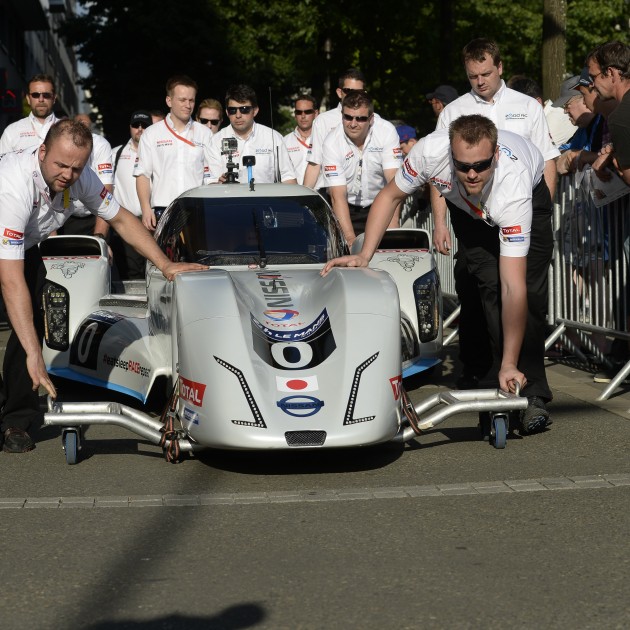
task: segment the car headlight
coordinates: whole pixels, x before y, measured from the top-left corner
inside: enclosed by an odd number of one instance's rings
[[[439,320],[441,309],[441,296],[439,275],[436,270],[432,270],[416,280],[413,285],[413,289],[418,320],[418,331],[420,342],[428,342],[433,340],[437,337],[439,330]]]

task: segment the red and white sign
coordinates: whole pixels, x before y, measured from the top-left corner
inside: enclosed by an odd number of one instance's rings
[[[4,233],[3,235],[8,238],[20,240],[21,239],[23,239],[23,233],[7,228],[4,229]]]
[[[206,385],[192,381],[180,376],[180,397],[184,400],[198,407],[202,407],[206,386]]]
[[[502,234],[508,236],[506,235],[520,234],[521,232],[521,227],[519,224],[518,226],[503,227],[501,230]]]
[[[402,387],[402,374],[397,376],[389,379],[390,384],[392,388],[395,401],[397,401],[400,399]]]
[[[298,377],[282,377],[276,376],[276,382],[278,391],[287,392],[309,392],[319,390],[317,376],[313,375],[314,376]]]

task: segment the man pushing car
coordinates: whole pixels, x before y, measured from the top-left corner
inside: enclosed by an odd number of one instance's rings
[[[12,332],[5,351],[0,396],[0,437],[5,452],[18,453],[33,450],[34,444],[28,432],[43,417],[39,407],[38,387],[43,386],[52,397],[56,397],[55,388],[46,370],[42,354],[42,340],[45,332],[40,299],[47,274],[37,245],[62,225],[72,213],[75,201],[80,201],[94,214],[110,223],[124,240],[155,265],[169,281],[179,272],[207,269],[204,265],[189,263],[173,263],[162,252],[149,232],[134,215],[119,205],[90,168],[86,168],[92,149],[92,134],[83,124],[69,120],[63,120],[51,126],[42,144],[37,149],[0,155],[0,283]]]

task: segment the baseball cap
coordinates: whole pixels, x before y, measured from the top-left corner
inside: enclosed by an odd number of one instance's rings
[[[431,100],[434,98],[440,101],[446,105],[458,98],[458,94],[456,89],[452,86],[448,85],[439,85],[433,92],[426,94],[426,99]]]
[[[575,75],[562,82],[560,93],[560,97],[553,101],[552,106],[555,107],[563,107],[573,96],[581,96],[581,93],[572,86],[576,86],[580,79],[581,76]]]
[[[400,125],[395,128],[399,137],[400,143],[404,143],[411,139],[416,139],[416,131],[413,127],[406,125]]]
[[[140,110],[133,113],[130,120],[130,125],[137,123],[142,123],[146,127],[152,125],[152,118],[149,112],[144,110]]]
[[[572,89],[576,89],[579,87],[591,87],[592,83],[589,72],[587,67],[584,67],[582,70],[578,80],[575,84],[571,86]]]

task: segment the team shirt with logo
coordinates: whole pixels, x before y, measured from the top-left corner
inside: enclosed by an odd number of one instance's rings
[[[96,173],[86,166],[78,180],[70,188],[51,197],[50,191],[43,178],[40,167],[37,150],[24,152],[9,153],[0,157],[0,259],[23,259],[25,251],[40,242],[52,232],[62,226],[65,221],[74,211],[76,202],[81,201],[92,213],[108,221],[115,217],[119,209],[119,205],[103,185]]]
[[[252,168],[252,175],[256,183],[273,183],[277,181],[278,169],[281,182],[297,178],[293,165],[281,134],[264,125],[254,122],[251,132],[246,140],[236,135],[231,125],[222,129],[213,137],[211,145],[210,178],[210,183],[216,183],[227,171],[228,154],[222,155],[222,141],[226,138],[235,138],[238,144],[237,149],[233,154],[233,162],[239,164],[238,179],[240,183],[248,183],[248,169],[243,164],[243,156],[255,156],[255,164]]]
[[[539,148],[545,160],[555,159],[561,154],[552,140],[547,121],[544,114],[544,110],[536,100],[526,95],[506,87],[505,83],[501,80],[501,86],[495,95],[492,104],[481,98],[472,90],[446,106],[439,116],[436,129],[448,128],[451,122],[463,115],[481,114],[492,120],[499,129],[510,131],[526,138]]]
[[[32,147],[39,146],[44,140],[50,126],[59,120],[52,112],[42,124],[31,112],[29,116],[7,126],[0,140],[0,154],[19,150],[28,149]]]
[[[112,151],[110,143],[104,137],[97,134],[92,134],[93,142],[93,149],[88,164],[97,175],[104,185],[109,185],[113,184]],[[90,210],[83,205],[80,201],[76,201],[73,216],[78,217],[86,217],[91,214]]]
[[[530,142],[521,136],[504,130],[499,130],[498,140],[499,152],[492,178],[484,187],[480,195],[467,195],[463,186],[459,183],[452,164],[448,130],[441,129],[423,138],[413,146],[395,177],[395,183],[404,193],[411,194],[425,184],[430,183],[449,201],[474,218],[499,227],[498,234],[500,242],[500,256],[526,257],[530,243],[532,215],[532,192],[543,176],[544,160],[540,151]]]
[[[209,128],[191,119],[182,133],[175,131],[170,112],[164,120],[154,124],[145,129],[140,139],[137,158],[134,170],[134,176],[145,175],[151,182],[151,207],[166,207],[183,192],[208,183],[210,148],[212,133]]]
[[[298,184],[303,184],[305,171],[307,166],[307,158],[309,150],[311,147],[311,140],[310,136],[304,140],[301,135],[297,126],[292,132],[284,136],[284,142],[295,171]]]
[[[111,159],[113,165],[116,164],[114,174],[114,196],[117,202],[136,216],[141,216],[141,207],[137,194],[135,177],[133,175],[137,152],[130,138],[120,153],[117,164],[116,163],[116,156],[121,147],[119,146],[113,149]]]
[[[352,205],[364,207],[371,205],[375,197],[386,184],[384,170],[399,169],[402,159],[402,153],[397,132],[393,125],[381,118],[375,118],[361,151],[346,135],[342,124],[337,127],[324,139],[322,167],[326,187],[346,186],[348,203]]]

